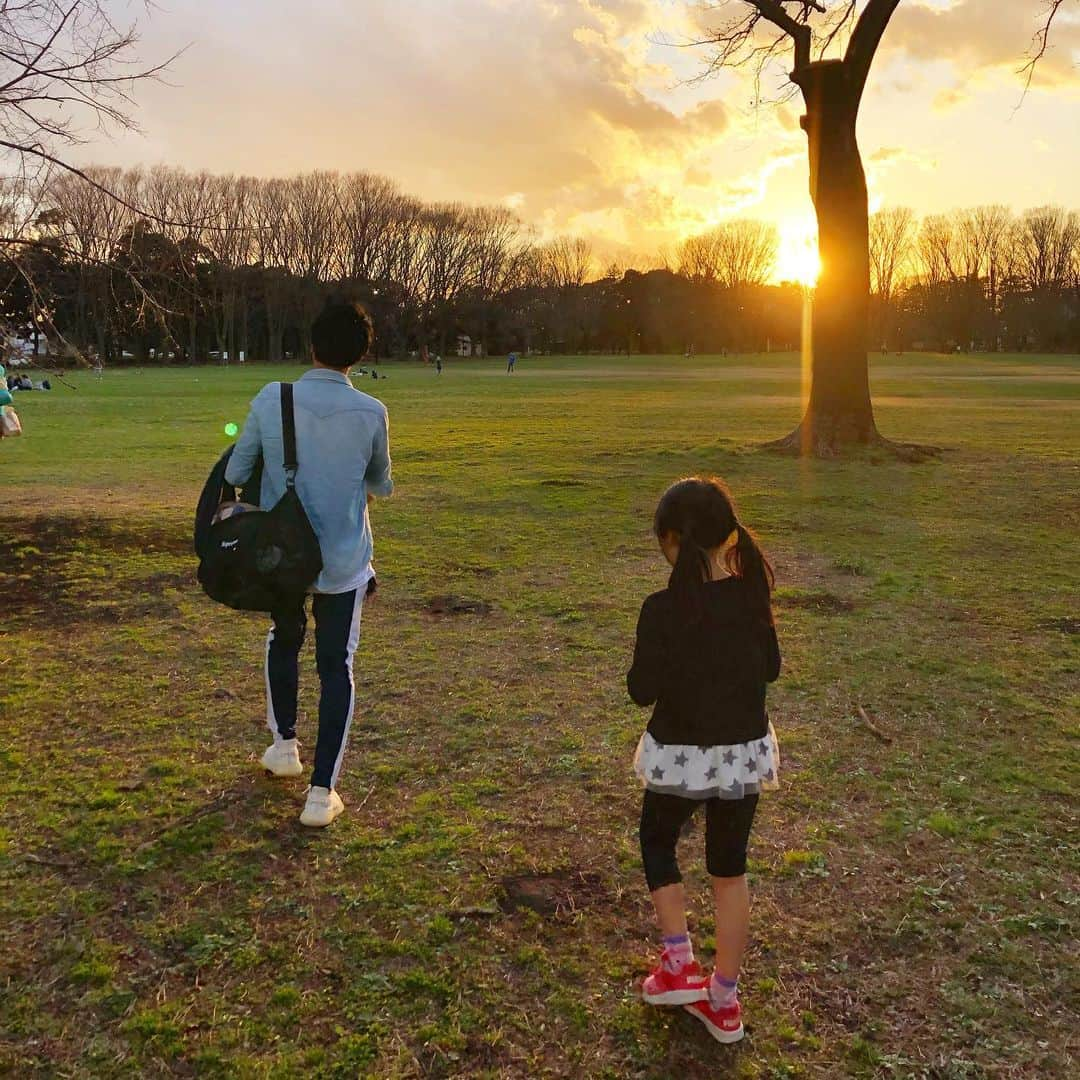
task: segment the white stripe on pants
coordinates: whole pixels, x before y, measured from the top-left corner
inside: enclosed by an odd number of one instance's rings
[[[359,642],[362,611],[365,594],[365,588],[357,588],[356,598],[347,646],[346,659],[350,691],[350,701],[340,747],[335,763],[331,779],[331,788],[336,786],[348,740],[355,708],[355,684],[353,672],[353,660]]]

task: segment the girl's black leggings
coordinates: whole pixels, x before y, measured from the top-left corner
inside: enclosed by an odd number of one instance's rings
[[[710,876],[725,878],[742,876],[746,869],[747,846],[759,796],[748,795],[741,799],[720,799],[694,800],[674,795],[646,790],[644,794],[640,828],[640,840],[646,880],[650,891],[682,881],[675,852],[679,835],[698,807],[704,803],[706,815],[706,864]]]

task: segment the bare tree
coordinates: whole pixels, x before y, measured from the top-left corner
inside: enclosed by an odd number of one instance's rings
[[[539,249],[539,271],[546,286],[558,289],[580,287],[594,275],[595,269],[592,245],[582,238],[558,237]]]
[[[981,255],[983,272],[985,277],[987,298],[991,311],[996,313],[999,309],[1001,289],[1007,271],[1009,259],[1008,242],[1013,223],[1013,214],[1007,207],[995,204],[977,207],[971,212],[972,224]]]
[[[21,200],[30,210],[23,212],[20,229],[11,229],[16,220],[10,217],[0,235],[0,249],[10,268],[25,279],[40,317],[49,307],[31,273],[34,253],[42,238],[39,210],[47,208],[47,187],[55,172],[78,176],[84,183],[132,212],[136,207],[108,185],[109,177],[98,171],[80,169],[67,160],[66,151],[93,132],[109,127],[134,128],[132,90],[139,82],[156,77],[168,64],[142,65],[135,54],[138,38],[134,27],[116,25],[104,0],[17,0],[0,4],[0,153],[9,176],[19,178]],[[137,281],[130,283],[145,303],[152,299]],[[49,238],[53,245],[64,241],[54,235]]]
[[[231,362],[238,352],[237,313],[241,300],[242,276],[238,271],[248,264],[252,245],[251,210],[258,182],[250,178],[227,175],[210,177],[206,186],[206,211],[210,216],[210,227],[202,230],[202,246],[211,257],[208,261],[211,268],[210,281],[213,291],[211,308],[215,316],[215,331],[218,347]]]
[[[712,281],[724,288],[737,288],[743,286],[759,286],[766,283],[775,268],[779,239],[775,226],[760,221],[738,219],[722,223],[705,232],[689,238],[681,246],[679,252],[679,271],[694,280]]]
[[[791,57],[790,93],[801,92],[806,110],[801,123],[807,135],[811,196],[817,213],[821,270],[814,300],[811,334],[812,377],[809,401],[800,428],[776,445],[806,453],[835,454],[848,445],[883,443],[875,425],[869,388],[866,334],[870,284],[868,203],[865,177],[855,130],[863,93],[880,42],[901,0],[724,0],[708,5],[721,13],[720,21],[702,43],[712,47],[705,74],[727,67],[750,67],[759,90],[764,75],[780,57]],[[1068,0],[1047,0],[1026,68],[1028,80],[1047,51],[1053,23]],[[840,58],[826,58],[834,49],[841,52]]]
[[[254,223],[253,242],[255,264],[258,268],[267,323],[268,359],[272,362],[284,359],[284,337],[288,299],[292,286],[288,268],[294,257],[292,248],[295,237],[285,226],[289,209],[289,186],[287,181],[280,179],[263,180],[257,185],[253,208]]]
[[[1072,280],[1077,256],[1080,251],[1080,215],[1054,206],[1047,206],[1028,211],[1021,219],[1017,247],[1020,262],[1028,287],[1033,290],[1056,290],[1068,287]]]
[[[877,330],[883,346],[888,344],[893,326],[893,304],[895,291],[907,268],[911,254],[915,218],[911,208],[899,207],[876,211],[869,219],[870,289],[877,302]]]
[[[87,131],[110,125],[133,129],[131,91],[138,82],[158,75],[166,65],[144,66],[133,56],[138,39],[135,28],[117,26],[103,0],[20,0],[0,4],[0,146],[28,173],[42,167],[54,166],[70,172],[80,172],[61,157],[64,147],[83,141]]]
[[[505,291],[521,279],[528,243],[519,220],[512,212],[504,207],[476,207],[469,216],[469,224],[473,232],[471,287],[478,297],[487,300]]]
[[[722,10],[739,9],[711,33],[710,70],[739,65],[751,65],[758,79],[779,55],[792,55],[791,84],[803,95],[806,111],[801,123],[808,140],[810,191],[817,217],[821,268],[814,299],[811,336],[812,374],[809,401],[800,427],[780,444],[806,453],[833,455],[848,445],[882,442],[875,426],[869,388],[866,342],[870,284],[868,202],[866,181],[856,135],[856,123],[867,78],[882,37],[900,0],[867,0],[860,11],[855,0],[827,4],[814,0],[742,0],[720,5]],[[850,29],[842,59],[824,59],[826,53]]]
[[[945,283],[958,280],[960,276],[958,271],[959,261],[958,247],[954,221],[948,214],[929,215],[922,221],[915,243],[915,247],[921,280],[930,287],[937,287]]]
[[[869,223],[871,291],[886,305],[890,304],[896,287],[907,266],[911,253],[915,219],[913,211],[905,206],[879,210],[870,217]]]
[[[367,173],[353,173],[341,178],[337,191],[340,242],[337,261],[339,277],[354,281],[377,281],[390,276],[393,228],[405,198],[393,180]]]

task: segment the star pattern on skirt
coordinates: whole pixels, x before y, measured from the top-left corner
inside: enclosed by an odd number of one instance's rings
[[[644,758],[639,764],[640,775],[648,787],[677,793],[686,797],[695,793],[728,799],[740,799],[776,785],[777,772],[773,758],[774,745],[770,737],[736,745],[666,744],[660,742],[650,735],[643,746]],[[699,765],[695,752],[704,755],[705,760]]]

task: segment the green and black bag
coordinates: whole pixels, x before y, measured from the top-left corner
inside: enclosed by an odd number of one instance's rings
[[[255,510],[235,514],[217,522],[212,517],[222,500],[225,457],[216,466],[203,493],[196,516],[195,549],[199,558],[198,579],[209,598],[238,610],[273,612],[294,607],[315,582],[323,566],[319,543],[294,485],[298,468],[292,383],[281,383],[281,410],[286,492],[270,511]]]

